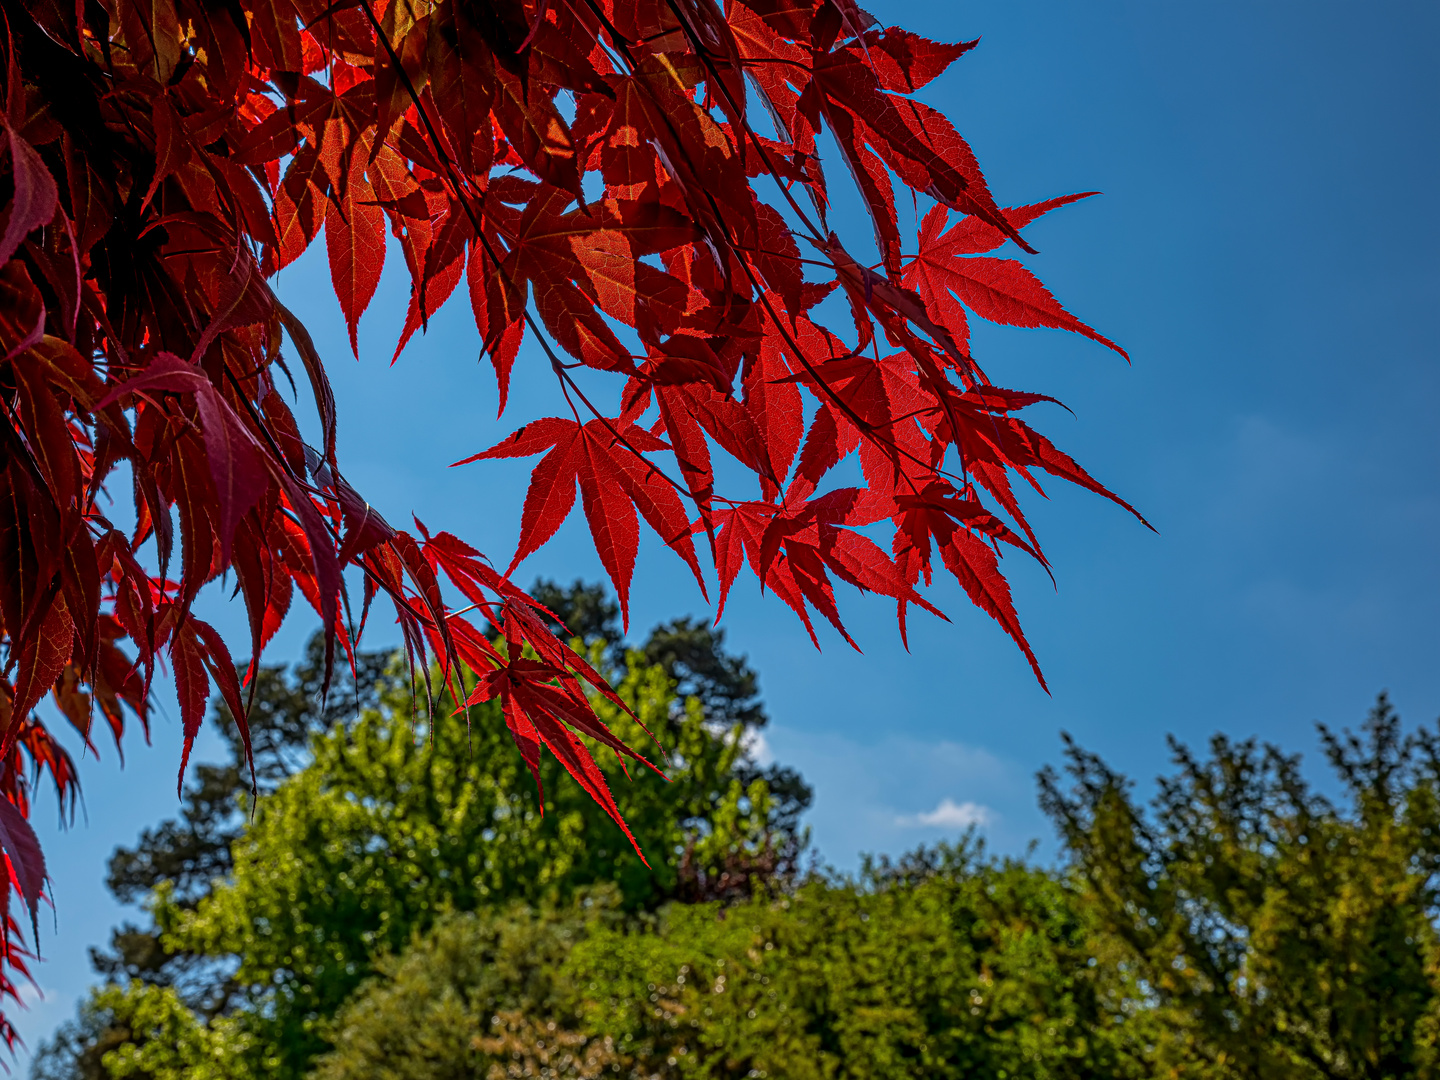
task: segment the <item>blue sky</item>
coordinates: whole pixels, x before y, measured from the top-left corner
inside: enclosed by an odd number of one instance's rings
[[[1133,367],[1087,340],[1049,331],[978,330],[975,350],[997,383],[1054,394],[1075,412],[1039,411],[1032,421],[1156,524],[1155,535],[1103,499],[1058,487],[1028,509],[1054,565],[1058,588],[1036,567],[1008,560],[1022,618],[1053,692],[1042,693],[1012,643],[952,587],[935,597],[955,623],[916,618],[908,655],[899,645],[891,604],[852,597],[842,606],[863,656],[830,633],[817,654],[791,613],[742,575],[722,625],[759,671],[770,714],[769,752],[804,772],[818,792],[811,820],[819,850],[834,864],[853,867],[858,851],[896,851],[956,834],[964,820],[979,820],[995,848],[1014,853],[1050,833],[1034,807],[1034,770],[1058,760],[1063,730],[1143,782],[1166,767],[1166,734],[1200,743],[1219,730],[1312,751],[1314,723],[1356,724],[1383,688],[1412,724],[1440,716],[1440,542],[1440,349],[1440,217],[1437,213],[1440,9],[1427,3],[995,3],[872,4],[877,16],[940,39],[984,39],[925,93],[971,141],[1002,205],[1097,188],[1105,195],[1058,211],[1026,231],[1041,254],[1026,260],[1072,311],[1130,350]],[[393,256],[354,363],[321,261],[307,258],[281,276],[281,295],[307,320],[331,363],[341,410],[341,456],[352,482],[395,523],[420,518],[469,538],[503,564],[513,550],[530,461],[446,468],[530,418],[560,410],[552,378],[526,346],[504,421],[466,307],[452,304],[391,370],[387,364],[403,316],[405,288]],[[67,1016],[91,979],[86,954],[123,915],[102,888],[109,851],[174,812],[180,736],[171,703],[156,723],[153,748],[131,741],[123,773],[110,746],[82,764],[87,813],[68,831],[55,828],[53,803],[42,800],[37,817],[56,886],[57,913],[42,932],[44,998],[16,1020],[32,1046]],[[642,546],[631,612],[637,633],[670,616],[708,611],[684,567],[652,538]],[[579,514],[518,575],[602,576]],[[214,594],[206,610],[243,652],[242,616]],[[314,624],[292,619],[269,658],[294,656]]]

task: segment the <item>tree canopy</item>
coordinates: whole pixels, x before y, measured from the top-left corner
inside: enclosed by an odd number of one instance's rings
[[[871,864],[857,881],[812,880],[785,896],[752,898],[733,905],[672,904],[646,925],[620,919],[599,905],[556,912],[512,908],[450,917],[379,968],[378,976],[343,1007],[334,1022],[334,1048],[318,1061],[315,1080],[353,1080],[381,1075],[417,1080],[524,1075],[591,1078],[618,1072],[627,1077],[907,1080],[934,1077],[1033,1077],[1114,1080],[1146,1076],[1133,1030],[1115,1024],[1121,997],[1112,970],[1089,967],[1088,928],[1063,883],[1032,867],[989,859],[968,841],[889,864]]]
[[[1359,734],[1320,728],[1324,756],[1339,786],[1338,801],[1319,794],[1302,773],[1299,758],[1272,745],[1214,737],[1207,760],[1175,741],[1175,773],[1163,778],[1149,813],[1134,802],[1129,783],[1096,756],[1072,745],[1069,752],[1070,789],[1053,770],[1041,774],[1041,803],[1061,832],[1083,894],[1116,961],[1129,965],[1155,1003],[1157,1067],[1196,1076],[1253,1080],[1310,1080],[1319,1077],[1436,1076],[1440,1066],[1440,728],[1407,732],[1383,695]]]
[[[109,885],[119,899],[145,904],[151,925],[122,927],[95,960],[98,971],[153,1005],[244,1029],[245,1037],[278,1048],[280,1075],[297,1075],[324,1040],[319,1028],[368,974],[375,956],[397,949],[447,911],[468,911],[515,902],[554,907],[599,884],[608,887],[618,912],[652,911],[666,901],[743,898],[795,877],[806,836],[798,820],[811,794],[793,770],[751,762],[746,735],[767,723],[753,670],[723,647],[723,633],[682,620],[655,627],[641,649],[626,649],[615,625],[619,612],[598,587],[537,585],[559,616],[586,628],[590,655],[646,727],[670,747],[669,780],[627,782],[614,760],[603,766],[631,828],[651,853],[651,867],[639,863],[620,829],[591,815],[587,793],[559,782],[564,769],[551,759],[541,764],[540,782],[552,790],[542,808],[527,791],[525,763],[511,754],[494,702],[477,708],[473,724],[426,725],[415,716],[412,691],[398,657],[361,654],[364,670],[382,675],[339,713],[308,693],[323,668],[323,637],[311,641],[307,657],[291,669],[263,668],[254,711],[257,772],[270,782],[257,804],[250,794],[243,747],[220,701],[215,722],[232,733],[230,761],[197,769],[181,818],[147,831],[134,849],[119,849],[111,860]],[[599,712],[622,733],[642,738],[637,721],[607,702]],[[102,1056],[119,1027],[95,1033],[78,1055]],[[685,681],[697,692],[681,698],[674,688]]]
[[[976,43],[938,43],[877,22],[849,0],[413,0],[86,0],[4,0],[0,259],[0,643],[0,841],[32,923],[45,884],[44,860],[25,820],[27,767],[44,768],[71,798],[75,771],[33,711],[47,693],[88,740],[97,708],[115,735],[146,715],[157,662],[173,670],[184,734],[181,774],[213,688],[224,696],[246,743],[246,684],[299,595],[318,613],[326,634],[322,694],[338,653],[349,659],[377,597],[392,601],[414,669],[455,685],[462,667],[480,674],[463,704],[495,700],[531,772],[551,752],[605,813],[622,820],[586,740],[650,766],[598,718],[585,687],[625,711],[596,670],[549,635],[544,610],[507,576],[558,530],[577,495],[626,617],[642,518],[722,607],[744,564],[814,632],[815,611],[845,636],[834,581],[894,599],[902,635],[938,563],[1017,642],[1041,678],[998,561],[1006,548],[1046,561],[1014,491],[1047,473],[1124,503],[1016,414],[1049,398],[995,384],[970,347],[967,318],[1076,332],[1124,353],[1065,309],[1019,260],[998,255],[1032,220],[1082,195],[1004,208],[951,120],[915,95]],[[323,235],[333,287],[358,355],[359,326],[388,259],[403,260],[412,286],[397,355],[464,281],[483,352],[495,367],[501,412],[522,343],[554,373],[558,416],[535,417],[467,460],[539,456],[506,572],[450,532],[395,527],[345,479],[327,360],[270,282]],[[229,645],[193,608],[200,589],[222,577],[238,585],[251,636],[238,678]],[[842,229],[821,150],[834,147],[874,229]],[[308,384],[318,437],[304,443],[295,380]],[[4,961],[23,972],[19,924],[5,923]],[[717,451],[754,484],[720,491]],[[839,485],[834,467],[855,454],[864,481]],[[133,493],[117,510],[98,496]]]
[[[1279,748],[1215,737],[1205,755],[1180,743],[1148,806],[1102,758],[1070,744],[1066,772],[1042,772],[1039,797],[1061,840],[1055,864],[989,856],[974,835],[897,858],[865,859],[853,878],[801,863],[808,789],[794,771],[747,761],[744,734],[765,719],[753,671],[710,631],[682,620],[656,628],[641,648],[626,648],[613,605],[598,588],[541,583],[530,591],[587,637],[577,640],[642,721],[674,748],[671,781],[617,785],[617,800],[653,860],[646,873],[615,826],[588,813],[587,795],[570,785],[555,793],[542,817],[499,724],[429,726],[417,719],[398,655],[359,716],[329,717],[300,688],[321,675],[323,640],[290,673],[266,668],[257,696],[257,771],[274,780],[251,820],[243,747],[236,736],[231,761],[196,773],[183,819],[151,830],[112,860],[112,889],[145,905],[149,925],[123,927],[96,961],[106,981],[37,1061],[36,1080],[269,1080],[580,1078],[947,1078],[1345,1080],[1440,1076],[1440,912],[1434,862],[1440,800],[1440,727],[1406,732],[1383,697],[1359,733],[1321,731],[1325,781]],[[605,703],[598,711],[627,737],[632,719]],[[547,760],[541,782],[559,782],[564,767]]]

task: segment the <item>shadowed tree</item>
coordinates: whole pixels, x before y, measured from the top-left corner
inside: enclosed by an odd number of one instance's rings
[[[1440,1059],[1440,732],[1423,728],[1407,736],[1383,695],[1358,735],[1319,728],[1326,760],[1340,783],[1338,801],[1317,794],[1301,772],[1299,759],[1273,746],[1215,736],[1207,759],[1172,740],[1176,772],[1163,778],[1149,812],[1134,803],[1128,782],[1093,754],[1068,743],[1070,788],[1050,769],[1040,774],[1042,806],[1055,821],[1100,934],[1101,962],[1127,967],[1143,983],[1156,1011],[1157,1068],[1167,1075],[1222,1080],[1304,1080],[1435,1076]]]

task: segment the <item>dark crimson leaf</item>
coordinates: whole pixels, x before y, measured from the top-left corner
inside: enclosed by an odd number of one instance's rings
[[[48,877],[43,854],[37,837],[25,817],[8,798],[0,797],[0,847],[4,852],[8,866],[10,881],[20,894],[30,913],[33,932],[38,946],[38,905]]]
[[[34,148],[19,135],[10,124],[6,124],[10,147],[14,186],[14,194],[4,232],[0,237],[0,265],[8,262],[28,233],[53,220],[57,202],[57,190],[54,179]]]

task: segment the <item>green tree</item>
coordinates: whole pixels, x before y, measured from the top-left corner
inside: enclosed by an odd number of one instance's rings
[[[401,668],[371,684],[372,706],[344,724],[317,707],[304,664],[288,679],[273,671],[258,691],[275,720],[276,766],[248,827],[238,758],[193,786],[185,820],[148,833],[137,850],[117,852],[111,875],[132,897],[143,890],[154,927],[123,930],[101,970],[129,984],[95,999],[90,1025],[109,1017],[117,1027],[140,1033],[104,1058],[109,1067],[141,1068],[144,1032],[165,1032],[149,1041],[199,1045],[224,1026],[225,1045],[260,1075],[298,1075],[322,1042],[323,1022],[369,972],[373,956],[398,949],[443,912],[508,903],[561,904],[596,882],[614,882],[625,910],[650,909],[670,898],[748,891],[792,873],[805,840],[797,822],[810,794],[791,772],[758,769],[746,756],[747,734],[766,719],[755,698],[755,679],[742,662],[725,656],[720,635],[687,623],[659,627],[646,643],[662,660],[624,649],[602,592],[577,586],[547,596],[550,608],[585,633],[593,661],[610,669],[621,693],[668,752],[668,783],[652,775],[626,777],[613,760],[604,772],[651,865],[641,864],[618,829],[596,817],[589,799],[548,756],[540,768],[546,811],[494,705],[472,708],[469,722],[420,724]],[[649,741],[639,724],[606,702],[601,715],[626,738]],[[74,1045],[52,1055],[52,1075],[79,1075]],[[704,691],[680,701],[671,672]],[[449,716],[455,705],[442,695],[436,715]],[[776,778],[780,796],[771,795],[766,775]]]
[[[178,1023],[180,1008],[196,1015],[192,1026],[221,1015],[235,1004],[234,964],[163,946],[154,920],[144,927],[130,921],[113,931],[109,949],[91,948],[92,966],[110,983],[134,982],[167,994],[138,994],[131,999],[108,989],[83,1004],[75,1021],[63,1025],[35,1057],[36,1080],[100,1080],[111,1075],[102,1063],[107,1053],[130,1044],[158,1045],[166,1040],[144,1036],[159,1016]],[[145,902],[163,884],[174,906],[193,905],[232,870],[231,846],[243,833],[247,819],[243,797],[250,792],[251,776],[237,728],[227,707],[217,698],[212,707],[214,725],[224,736],[227,755],[221,763],[201,763],[191,768],[179,817],[144,831],[134,848],[119,848],[111,857],[106,887],[123,903]],[[309,740],[323,731],[345,727],[364,709],[377,707],[381,676],[392,660],[390,653],[356,652],[354,679],[348,664],[337,665],[329,694],[322,700],[324,641],[316,634],[295,666],[267,665],[258,669],[250,723],[256,787],[262,799],[307,763]],[[178,1045],[191,1046],[190,1036],[170,1031]],[[177,1006],[157,1011],[156,1004],[163,1001]]]
[[[523,1075],[592,1078],[608,1068],[629,1077],[892,1080],[951,1077],[1117,1078],[1148,1075],[1127,1045],[1135,1032],[1114,1022],[1125,1015],[1123,988],[1090,962],[1087,927],[1063,881],[1017,862],[988,860],[976,844],[914,854],[898,864],[870,863],[858,881],[816,878],[789,893],[732,904],[671,904],[658,913],[620,918],[597,902],[587,908],[469,915],[441,924],[392,961],[338,1014],[331,1051],[317,1066],[316,1080],[494,1078]],[[548,948],[498,948],[506,934],[552,942]]]
[[[108,865],[107,889],[124,904],[142,902],[164,884],[173,905],[194,904],[232,870],[231,845],[242,835],[247,820],[244,799],[250,792],[252,778],[236,723],[222,700],[213,703],[213,723],[224,737],[228,756],[221,762],[196,765],[186,786],[180,816],[145,831],[134,848],[117,848]],[[388,652],[357,652],[353,677],[348,664],[337,665],[329,694],[323,700],[324,640],[318,633],[309,641],[303,659],[288,670],[282,665],[260,667],[249,719],[256,790],[263,799],[307,764],[311,738],[325,732],[346,729],[363,710],[377,708],[382,678],[392,658]],[[233,987],[228,980],[213,978],[212,965],[191,954],[162,948],[157,927],[128,923],[114,931],[109,951],[91,949],[92,966],[108,979],[137,979],[156,986],[177,986],[193,1008],[213,1014],[226,1008]]]
[[[388,1080],[472,1080],[514,1067],[536,1076],[593,1078],[624,1061],[607,1033],[584,1030],[567,956],[591,931],[624,919],[613,887],[588,890],[569,905],[536,909],[520,903],[445,916],[401,953],[379,959],[376,976],[344,1006],[330,1033],[334,1048],[317,1062],[315,1080],[384,1076]]]
[[[692,698],[698,702],[706,722],[714,732],[727,736],[738,730],[748,738],[770,723],[760,698],[758,676],[745,658],[726,651],[724,630],[687,615],[656,626],[640,649],[647,664],[658,666],[676,684],[672,709],[684,709]],[[568,588],[542,578],[531,588],[532,595],[563,620],[566,630],[591,648],[602,642],[607,663],[617,673],[624,671],[629,658],[619,628],[620,608],[601,585],[576,580]],[[800,835],[799,818],[811,803],[812,791],[795,769],[776,763],[762,766],[743,757],[734,764],[739,777],[746,786],[756,778],[764,779],[772,800],[772,811],[779,828],[790,835]],[[696,882],[690,892],[699,895],[722,885],[713,881],[702,887]],[[563,633],[559,625],[552,623],[554,632]]]
[[[1333,802],[1314,791],[1301,773],[1299,759],[1273,747],[1215,737],[1207,761],[1173,741],[1176,774],[1163,778],[1149,814],[1134,802],[1129,783],[1093,754],[1069,743],[1069,790],[1053,770],[1041,774],[1041,802],[1060,830],[1095,925],[1102,963],[1134,972],[1155,1012],[1156,1068],[1168,1076],[1229,1080],[1304,1080],[1435,1076],[1440,1028],[1440,892],[1440,731],[1402,734],[1398,718],[1383,695],[1358,736],[1319,729],[1326,759],[1339,780],[1340,800]]]

